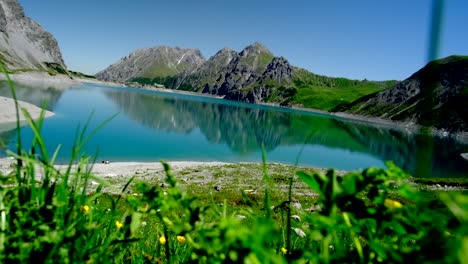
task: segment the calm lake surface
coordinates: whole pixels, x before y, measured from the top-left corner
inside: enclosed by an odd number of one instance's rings
[[[93,136],[86,148],[86,154],[98,155],[97,160],[128,161],[191,160],[196,161],[261,162],[261,144],[265,146],[268,162],[276,162],[306,166],[352,170],[366,168],[372,166],[385,167],[385,161],[390,160],[410,173],[418,177],[468,177],[468,162],[459,154],[468,152],[468,146],[447,138],[436,138],[374,125],[354,122],[325,115],[294,110],[254,105],[196,96],[113,87],[91,84],[85,84],[65,90],[38,87],[16,86],[19,99],[40,106],[47,99],[49,109],[57,115],[45,120],[42,131],[48,148],[51,153],[61,144],[58,161],[64,163],[68,161],[78,125],[83,126],[93,112],[89,132],[114,114],[120,113]],[[16,132],[0,125],[0,139],[7,144],[7,148],[14,149],[16,142]],[[25,126],[21,133],[28,149],[33,136],[31,129]],[[4,84],[0,88],[0,95],[11,97],[8,89]],[[0,156],[6,156],[5,149],[0,149]]]

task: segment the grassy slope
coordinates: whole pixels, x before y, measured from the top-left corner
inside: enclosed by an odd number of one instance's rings
[[[380,82],[363,80],[364,81],[345,79],[347,78],[335,78],[317,75],[302,69],[299,69],[293,79],[293,82],[298,92],[294,96],[294,102],[302,105],[307,108],[312,108],[326,110],[330,110],[341,104],[346,104],[354,101],[363,96],[374,93],[395,85],[398,81],[384,81]]]
[[[241,61],[247,65],[252,66],[254,66],[255,60],[257,58],[258,58],[257,63],[257,71],[261,72],[266,69],[267,65],[273,60],[274,56],[270,53],[265,52],[261,52],[258,56],[259,57],[254,56],[250,56],[242,58],[241,57]]]
[[[180,73],[185,71],[189,71],[192,69],[192,65],[190,65],[190,63],[184,61],[176,65],[172,66],[172,67],[167,64],[167,62],[163,62],[159,61],[160,62],[155,62],[152,66],[145,71],[140,77],[153,79],[158,77],[161,78],[169,77],[173,77]]]

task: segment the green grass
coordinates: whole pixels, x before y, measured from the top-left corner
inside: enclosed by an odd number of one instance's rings
[[[96,79],[96,77],[92,75],[88,75],[80,72],[73,71],[69,71],[67,72],[73,76],[79,77],[86,78]]]
[[[255,60],[257,59],[256,71],[261,73],[265,70],[267,65],[272,61],[274,57],[271,53],[266,52],[262,52],[256,56],[252,56],[244,57],[240,60],[245,64],[250,66],[254,66]]]
[[[303,105],[303,107],[325,110],[331,110],[339,105],[350,103],[362,97],[382,90],[390,87],[396,84],[396,81],[383,81],[385,82],[351,80],[344,78],[335,78],[317,75],[301,69],[299,69],[293,79],[297,92],[294,97],[294,102]]]
[[[155,61],[140,77],[153,79],[157,77],[161,78],[174,77],[178,74],[185,71],[191,70],[192,66],[189,62],[183,61],[180,63],[172,67],[163,61]]]
[[[52,71],[54,71],[60,74],[68,75],[69,73],[64,69],[63,68],[60,64],[52,62],[44,62],[45,65]]]
[[[30,68],[26,68],[14,69],[8,70],[9,75],[10,74],[14,74],[24,72],[43,72],[47,73],[52,76],[54,76],[58,74],[63,74],[68,76],[71,74],[73,75],[74,73],[78,74],[82,74],[80,73],[73,72],[71,71],[69,72],[63,69],[60,65],[56,63],[52,63],[44,62],[46,64],[47,68],[48,69],[34,68],[36,69]],[[94,76],[89,76],[90,78]]]
[[[162,62],[155,62],[140,76],[143,77],[149,78],[162,77],[166,77],[175,76],[178,72],[175,68],[169,67],[166,63]]]

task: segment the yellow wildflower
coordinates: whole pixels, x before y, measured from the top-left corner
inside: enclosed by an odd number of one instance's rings
[[[90,258],[87,262],[86,260],[86,264],[90,264],[94,263],[94,259]]]
[[[394,200],[388,199],[386,199],[384,203],[385,206],[392,209],[402,208],[404,206],[399,202]]]
[[[448,236],[454,236],[454,235],[447,231],[444,231],[444,234]]]
[[[289,251],[287,249],[283,247],[282,249],[281,247],[281,251],[284,255],[285,254]]]
[[[80,207],[81,211],[84,211],[82,212],[87,213],[89,210],[90,209],[88,205],[85,205]]]
[[[177,236],[177,240],[180,242],[185,242],[186,240],[187,239],[183,236]]]
[[[160,236],[162,237],[159,237],[159,241],[161,244],[165,244],[166,242],[166,238],[164,236]]]
[[[115,224],[118,229],[123,227],[123,224],[118,221],[116,221]]]

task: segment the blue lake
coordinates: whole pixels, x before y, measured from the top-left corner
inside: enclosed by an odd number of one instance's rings
[[[276,162],[306,166],[352,170],[366,168],[372,166],[385,167],[385,161],[390,160],[410,173],[418,177],[468,177],[468,162],[459,154],[468,152],[468,145],[457,142],[450,138],[438,138],[360,122],[337,118],[326,115],[288,109],[248,104],[197,96],[114,87],[91,84],[84,84],[66,90],[38,87],[16,86],[19,99],[40,106],[47,99],[47,108],[57,115],[45,120],[42,131],[48,148],[51,153],[61,144],[58,162],[65,163],[69,159],[77,127],[85,124],[92,113],[89,132],[115,113],[119,114],[95,134],[85,148],[86,154],[97,155],[97,160],[126,161],[191,160],[196,161],[261,162],[261,145],[265,147],[268,162]],[[15,148],[17,131],[4,129],[0,126],[0,138],[10,150]],[[24,127],[21,133],[28,149],[34,135],[29,127]],[[0,88],[0,95],[10,97],[8,89],[4,84]],[[6,156],[5,149],[0,149],[0,156]]]

